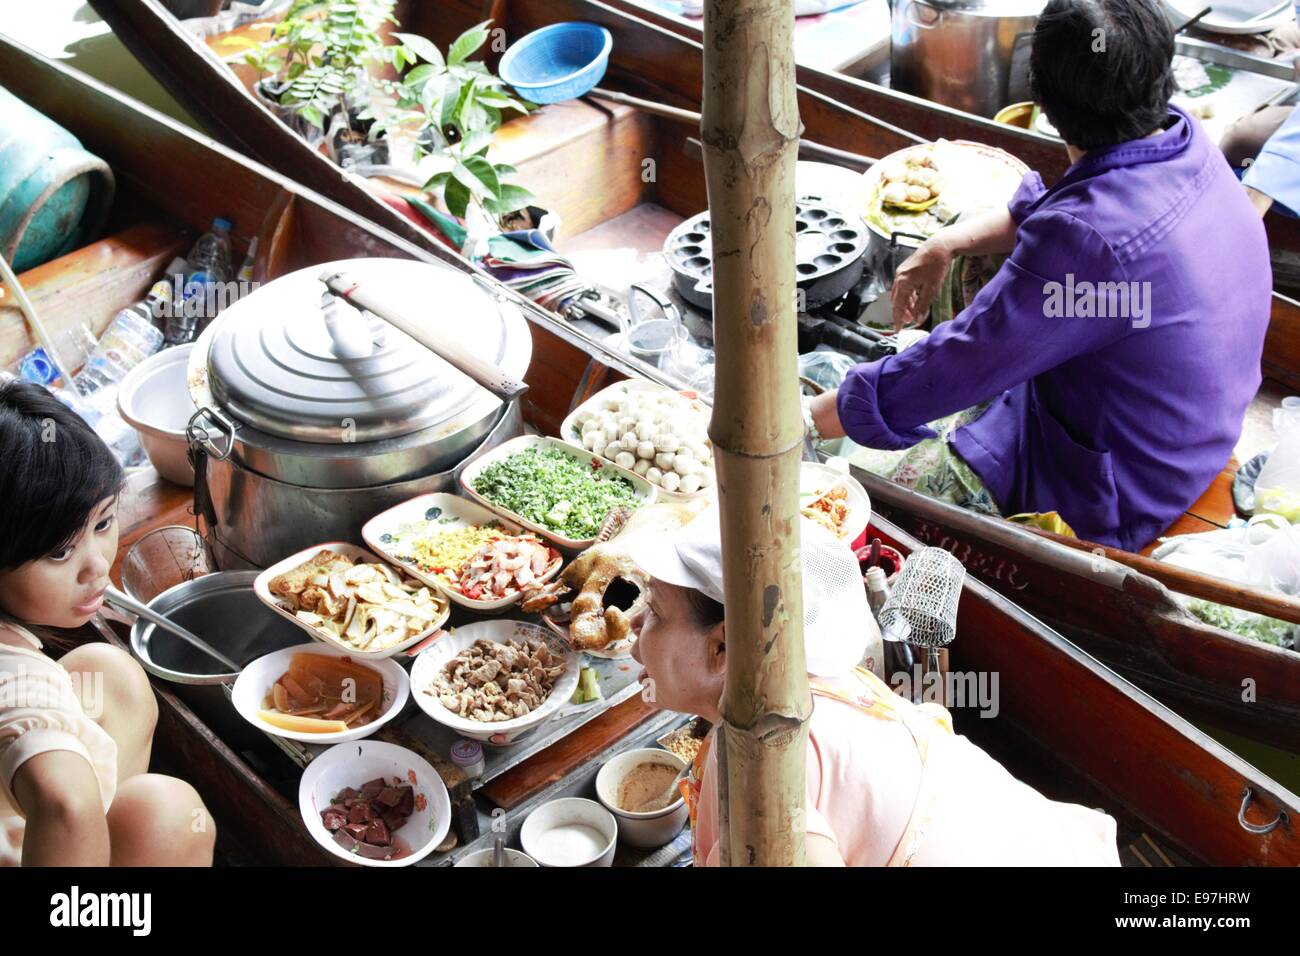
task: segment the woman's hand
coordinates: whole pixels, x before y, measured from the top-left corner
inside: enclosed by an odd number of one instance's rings
[[[903,263],[896,274],[891,291],[894,332],[920,324],[925,318],[952,263],[953,252],[941,233],[925,241]]]

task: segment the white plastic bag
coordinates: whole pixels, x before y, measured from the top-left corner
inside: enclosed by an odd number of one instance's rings
[[[1287,522],[1286,518],[1276,514],[1264,514],[1253,517],[1247,524],[1244,535],[1245,567],[1246,582],[1258,588],[1293,596],[1300,595],[1300,528]]]

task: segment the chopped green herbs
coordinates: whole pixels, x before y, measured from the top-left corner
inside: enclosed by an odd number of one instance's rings
[[[1199,599],[1191,599],[1187,605],[1192,614],[1205,623],[1227,630],[1237,635],[1283,648],[1294,647],[1300,638],[1300,628],[1287,622]]]
[[[597,470],[556,448],[534,446],[487,465],[471,483],[474,490],[488,500],[532,522],[573,540],[595,538],[608,512],[620,506],[636,507],[641,502],[632,484],[610,469]]]

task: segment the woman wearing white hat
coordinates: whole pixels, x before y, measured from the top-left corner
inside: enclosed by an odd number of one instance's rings
[[[859,663],[868,640],[871,617],[856,560],[847,548],[809,521],[801,524],[804,603],[804,640],[814,703],[807,742],[805,827],[807,861],[813,865],[1118,865],[1115,821],[1100,811],[1050,801],[1014,779],[1002,766],[965,738],[954,735],[948,712],[933,704],[916,705],[898,696]],[[711,507],[679,532],[641,535],[628,543],[629,554],[653,580],[632,657],[645,667],[640,677],[656,707],[700,715],[717,725],[725,675],[726,636],[722,600],[722,560],[718,511]],[[719,851],[717,765],[710,735],[684,788],[691,811],[696,865],[716,865]]]

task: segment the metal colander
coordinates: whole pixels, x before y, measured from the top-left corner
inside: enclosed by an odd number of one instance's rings
[[[886,640],[903,641],[930,649],[932,660],[937,657],[937,650],[951,643],[955,637],[958,605],[965,574],[964,566],[949,552],[941,548],[927,547],[915,551],[906,562],[880,614],[879,622]]]

